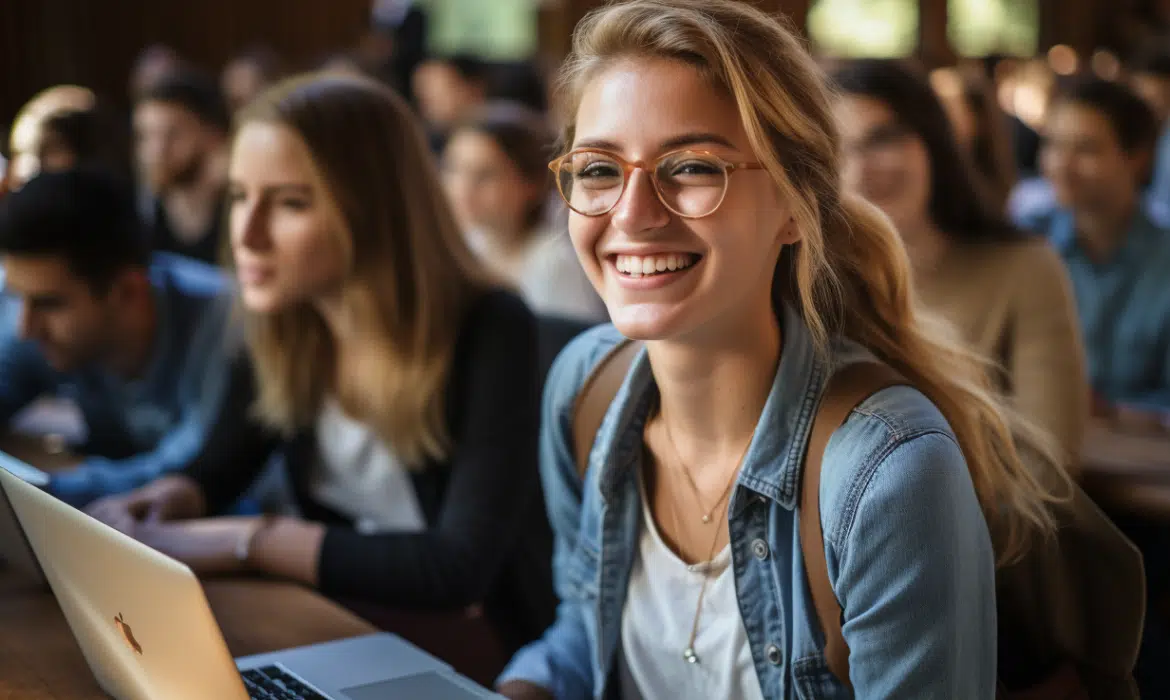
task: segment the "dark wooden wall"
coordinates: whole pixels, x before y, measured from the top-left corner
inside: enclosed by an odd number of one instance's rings
[[[370,0],[0,0],[0,125],[8,123],[22,104],[40,89],[65,82],[83,83],[118,103],[125,99],[130,69],[140,49],[154,42],[167,43],[195,62],[217,71],[232,55],[254,41],[267,43],[297,64],[308,65],[325,54],[351,46],[368,25]]]

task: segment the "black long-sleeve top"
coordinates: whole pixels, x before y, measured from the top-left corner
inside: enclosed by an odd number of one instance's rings
[[[359,534],[348,519],[311,499],[307,483],[318,454],[312,429],[287,441],[249,415],[255,394],[253,373],[247,356],[234,363],[228,395],[203,451],[184,472],[201,486],[211,514],[224,511],[244,493],[276,450],[284,450],[288,472],[305,518],[328,524],[319,559],[319,588],[326,596],[378,602],[401,609],[452,609],[480,602],[510,647],[536,637],[551,623],[556,602],[551,585],[551,538],[541,496],[537,460],[540,390],[536,321],[523,302],[509,292],[495,291],[484,294],[467,312],[458,335],[446,395],[447,424],[453,447],[448,458],[410,474],[427,527],[418,533]]]

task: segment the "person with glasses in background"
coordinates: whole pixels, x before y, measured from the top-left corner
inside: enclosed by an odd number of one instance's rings
[[[553,162],[578,257],[614,320],[576,339],[558,358],[547,384],[541,435],[543,485],[556,540],[558,619],[540,640],[519,653],[496,686],[508,698],[721,698],[846,697],[909,697],[990,698],[996,685],[995,560],[1013,556],[1055,527],[1048,505],[1056,500],[1019,459],[1013,437],[1018,425],[993,390],[980,360],[915,305],[909,266],[898,235],[881,211],[840,187],[839,145],[829,88],[802,41],[776,17],[734,0],[634,0],[597,9],[579,25],[561,78],[566,152]],[[908,385],[879,390],[859,405],[827,444],[818,488],[802,500],[803,448],[830,375],[860,361],[895,367]],[[625,337],[642,341],[586,455],[573,427],[583,384]],[[840,611],[849,669],[826,665],[815,607],[802,562],[823,556]],[[797,517],[817,506],[824,538],[804,551]],[[1043,462],[1062,476],[1054,455]]]

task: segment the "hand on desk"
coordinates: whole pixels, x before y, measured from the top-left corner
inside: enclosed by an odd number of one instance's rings
[[[140,522],[152,523],[197,518],[204,514],[205,508],[203,496],[198,486],[187,477],[175,475],[163,477],[138,489],[124,494],[102,498],[89,505],[86,509],[87,513],[102,522],[128,534]]]

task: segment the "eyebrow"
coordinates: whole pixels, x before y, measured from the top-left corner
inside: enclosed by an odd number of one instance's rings
[[[312,186],[305,183],[275,183],[262,187],[264,193],[269,195],[282,193],[308,195],[312,193]],[[231,181],[228,188],[237,190],[242,188],[238,181]]]
[[[692,132],[673,137],[659,144],[659,150],[664,151],[698,145],[713,144],[723,146],[731,149],[738,150],[728,139],[713,132]],[[601,139],[582,140],[575,144],[573,148],[586,148],[616,151],[621,151],[620,145],[612,141]]]

